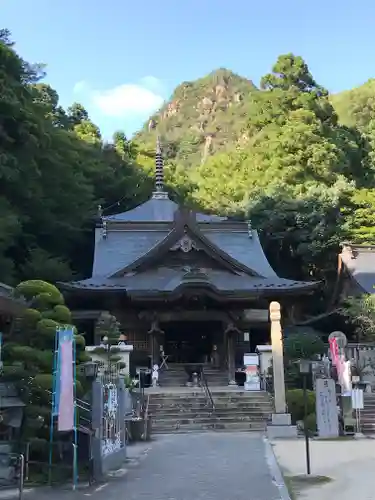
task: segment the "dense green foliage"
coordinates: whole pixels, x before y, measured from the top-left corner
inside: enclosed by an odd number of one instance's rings
[[[15,289],[16,297],[22,297],[27,301],[29,306],[25,311],[23,317],[16,322],[4,343],[4,375],[6,379],[14,382],[17,387],[22,398],[27,405],[26,410],[26,419],[23,426],[26,433],[33,435],[39,419],[43,418],[46,426],[41,426],[41,434],[47,427],[50,411],[50,393],[52,385],[53,357],[56,331],[58,327],[71,324],[71,313],[65,305],[63,296],[55,286],[41,280],[31,280],[20,283]],[[85,340],[81,335],[75,334],[77,363],[88,360],[85,351]],[[77,391],[80,392],[81,387],[77,381]]]
[[[348,297],[342,306],[341,311],[351,325],[353,325],[358,340],[368,342],[374,341],[375,337],[375,293],[368,295],[364,295],[357,297]],[[374,285],[374,293],[375,291],[375,283]]]
[[[2,222],[0,230],[0,280],[8,282],[33,278],[55,281],[90,273],[93,237],[93,221],[98,203],[109,208],[106,213],[125,210],[146,199],[150,192],[155,134],[161,134],[166,160],[166,181],[174,197],[206,210],[238,217],[250,217],[254,227],[258,229],[269,260],[280,275],[300,279],[320,279],[326,284],[326,294],[320,297],[322,305],[331,291],[336,271],[339,243],[344,240],[375,243],[375,104],[373,79],[357,89],[332,96],[313,78],[303,58],[288,54],[280,56],[270,72],[262,78],[259,86],[222,68],[195,82],[185,82],[176,89],[172,97],[153,118],[158,127],[150,131],[146,125],[130,142],[122,132],[115,133],[112,144],[104,143],[97,127],[80,104],[76,103],[66,110],[59,105],[57,92],[41,81],[44,67],[29,65],[18,55],[9,40],[9,34],[3,30],[0,34],[0,175],[1,179],[0,202]]]
[[[21,59],[14,49],[5,30],[0,35],[0,200],[1,219],[0,232],[0,280],[10,283],[22,279],[38,278],[47,280],[68,279],[75,273],[86,274],[90,269],[93,221],[99,203],[106,207],[120,202],[117,209],[127,209],[147,196],[148,186],[141,171],[132,160],[134,155],[124,135],[120,133],[115,136],[113,144],[104,144],[98,129],[90,120],[85,110],[78,104],[73,104],[66,112],[59,106],[57,93],[49,85],[37,82],[42,75],[40,66],[31,66]]]
[[[328,285],[327,293],[331,292],[331,284],[337,268],[337,254],[341,240],[350,240],[365,243],[375,243],[375,174],[373,149],[375,134],[373,117],[375,112],[374,84],[372,80],[360,88],[334,96],[316,82],[302,58],[288,54],[279,57],[270,74],[263,77],[258,88],[246,80],[221,69],[196,82],[181,85],[170,102],[153,118],[158,124],[158,132],[140,132],[138,140],[148,141],[150,134],[161,133],[170,159],[168,173],[173,172],[172,185],[187,201],[210,211],[250,217],[254,226],[259,229],[267,255],[279,274],[300,279],[321,279]],[[216,110],[215,89],[218,81],[225,91],[226,100],[219,112],[226,115],[226,124],[211,136],[200,124],[199,106],[208,95],[212,106],[207,112],[210,124],[222,121]],[[186,140],[190,141],[190,154],[184,159],[178,155],[186,148]],[[240,87],[242,96],[240,102],[235,102],[235,95]],[[201,137],[192,139],[192,130]],[[203,148],[208,141],[212,145],[207,149]],[[225,142],[219,139],[225,131]]]
[[[284,354],[286,362],[295,362],[302,359],[307,360],[312,360],[317,359],[317,356],[324,354],[326,351],[326,347],[319,334],[312,330],[311,331],[307,328],[301,328],[301,330],[294,333],[288,334],[284,341]]]
[[[325,353],[327,349],[322,339],[320,332],[308,327],[293,327],[285,330],[286,335],[284,341],[284,355],[285,381],[288,388],[301,388],[303,383],[303,379],[300,372],[300,366],[299,362],[301,359],[313,361]],[[309,385],[311,382],[311,378],[309,375]]]
[[[286,399],[288,411],[291,415],[292,423],[295,424],[304,418],[304,397],[302,389],[291,389],[286,392]],[[307,393],[307,415],[315,413],[315,408],[316,400],[314,391],[308,390]]]

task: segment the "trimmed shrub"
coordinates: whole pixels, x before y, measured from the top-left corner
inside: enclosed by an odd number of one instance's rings
[[[308,431],[309,431],[314,434],[316,432],[317,428],[316,415],[315,413],[310,413],[312,414],[307,415],[306,420],[306,424]]]
[[[304,416],[304,398],[302,389],[291,389],[286,392],[286,398],[288,409],[288,411],[291,415],[293,425],[299,420],[303,420]],[[315,413],[315,391],[307,391],[307,415]]]

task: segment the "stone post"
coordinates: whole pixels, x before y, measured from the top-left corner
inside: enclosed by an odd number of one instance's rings
[[[272,416],[272,425],[268,426],[267,430],[270,437],[292,437],[297,435],[296,427],[291,426],[291,418],[290,414],[286,413],[286,404],[283,355],[283,346],[281,322],[281,308],[278,302],[273,301],[270,305],[271,336],[272,350],[273,374],[274,396],[275,413]]]
[[[283,348],[280,304],[276,302],[271,302],[270,307],[271,335],[273,370],[274,397],[276,414],[284,414],[286,411],[285,388],[284,375]]]

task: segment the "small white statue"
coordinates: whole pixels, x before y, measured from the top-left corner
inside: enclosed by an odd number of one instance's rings
[[[152,368],[152,385],[153,387],[157,387],[158,386],[159,372],[159,366],[158,364],[154,364]]]

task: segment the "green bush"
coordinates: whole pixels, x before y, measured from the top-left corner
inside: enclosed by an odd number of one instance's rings
[[[288,409],[288,411],[291,415],[293,424],[300,420],[303,420],[304,416],[304,398],[302,389],[291,389],[286,392],[286,398]],[[314,391],[307,391],[307,414],[309,415],[315,412],[315,395]]]
[[[26,298],[26,300],[36,299],[41,301],[42,303],[47,302],[55,305],[65,303],[62,295],[55,285],[41,280],[29,280],[20,283],[16,288],[14,292],[16,297],[22,296]]]
[[[289,361],[295,361],[301,359],[316,359],[317,355],[325,354],[326,348],[324,342],[318,333],[313,330],[306,329],[306,331],[302,329],[294,329],[284,340],[284,351],[285,359]]]
[[[305,423],[306,423],[307,428],[311,433],[315,433],[317,429],[316,416],[315,412],[307,415]]]

